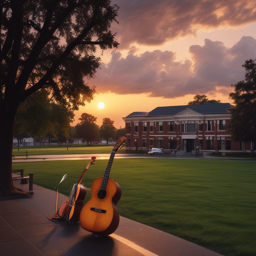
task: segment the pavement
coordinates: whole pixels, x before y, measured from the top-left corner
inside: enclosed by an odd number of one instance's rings
[[[49,190],[34,184],[33,189],[34,194],[30,198],[16,199],[0,199],[0,255],[7,256],[14,256],[18,255],[25,256],[62,255],[91,256],[139,256],[143,255],[150,256],[221,256],[219,254],[175,236],[120,216],[120,223],[116,231],[112,235],[96,237],[82,228],[79,223],[75,224],[71,224],[64,220],[49,220],[48,217],[55,215],[56,191]],[[14,185],[26,191],[29,189],[28,184],[20,184],[20,181],[14,181]],[[58,202],[58,207],[65,201],[66,197],[59,193]]]

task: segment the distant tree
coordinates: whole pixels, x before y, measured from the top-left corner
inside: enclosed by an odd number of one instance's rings
[[[194,101],[191,101],[187,104],[190,105],[194,105],[209,104],[214,104],[222,102],[219,100],[215,101],[217,100],[209,100],[206,95],[195,95],[194,97]]]
[[[245,76],[245,80],[239,82],[231,86],[235,88],[235,92],[230,93],[230,98],[235,102],[235,107],[231,109],[231,114],[232,114],[228,129],[231,135],[233,140],[238,141],[244,141],[246,142],[251,141],[253,144],[253,152],[256,139],[256,79],[256,60],[251,59],[246,61],[242,66],[246,69]]]
[[[113,124],[114,124],[114,120],[113,122],[110,118],[105,118],[104,117],[103,122],[100,128],[100,136],[105,139],[106,139],[107,143],[108,146],[108,142],[110,138],[114,138],[115,137],[115,133],[116,129]]]
[[[62,105],[51,103],[51,118],[50,116],[51,127],[49,135],[56,138],[60,142],[65,142],[70,136],[70,122],[72,122],[74,117],[74,113],[66,107]],[[50,137],[49,140],[50,142]]]
[[[41,90],[36,92],[26,99],[20,106],[17,113],[14,133],[14,137],[20,140],[26,137],[46,137],[47,133],[51,131],[52,127],[51,118],[51,104],[49,103],[48,94],[45,90]]]
[[[99,128],[97,124],[96,123],[97,118],[92,115],[85,113],[83,113],[79,119],[80,121],[81,122],[77,124],[75,128],[76,130],[76,137],[82,138],[87,141],[87,145],[94,140],[97,140],[99,137]]]
[[[69,136],[69,131],[70,123],[73,119],[74,115],[73,112],[66,107],[55,103],[51,103],[46,90],[43,89],[36,92],[30,96],[23,102],[18,110],[16,120],[14,137],[21,140],[25,137],[32,137],[36,138],[49,137],[49,143],[51,138],[56,137],[60,141],[65,141]]]
[[[121,128],[120,126],[120,128],[116,130],[114,139],[117,140],[118,140],[119,137],[124,137],[126,134],[126,129],[125,128]]]
[[[74,138],[75,136],[76,128],[74,126],[70,126],[69,133],[69,137]]]
[[[100,65],[100,58],[95,56],[97,44],[102,51],[111,48],[119,46],[115,39],[115,34],[110,29],[117,16],[118,6],[114,4],[112,5],[110,0],[96,0],[92,1],[84,0],[40,0],[36,1],[22,0],[0,0],[0,7],[0,90],[0,196],[7,195],[19,195],[26,196],[26,193],[15,188],[12,179],[12,149],[16,114],[20,105],[26,98],[42,88],[46,89],[55,101],[75,110],[86,101],[90,102],[96,90],[90,88],[85,79],[93,77]]]

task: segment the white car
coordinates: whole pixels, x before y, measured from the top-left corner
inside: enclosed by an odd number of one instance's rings
[[[159,154],[163,154],[163,151],[159,148],[152,148],[148,153],[148,154],[153,155]]]

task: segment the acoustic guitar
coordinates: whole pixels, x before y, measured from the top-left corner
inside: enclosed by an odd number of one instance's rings
[[[92,156],[91,160],[87,166],[83,171],[77,182],[77,183],[74,184],[70,194],[69,200],[65,201],[61,206],[58,212],[60,216],[64,218],[66,217],[69,222],[78,222],[79,220],[80,213],[82,209],[83,205],[83,202],[86,195],[86,188],[81,184],[80,184],[83,178],[85,171],[89,169],[90,165],[93,164],[96,159],[96,157]]]
[[[118,210],[116,206],[121,196],[121,189],[118,183],[113,180],[109,178],[111,168],[114,158],[115,154],[119,148],[121,148],[127,139],[124,137],[120,137],[114,146],[112,150],[110,158],[105,172],[104,177],[96,179],[92,184],[91,189],[91,198],[84,206],[80,214],[80,225],[85,229],[95,234],[100,235],[109,235],[115,231],[119,224],[119,215]]]

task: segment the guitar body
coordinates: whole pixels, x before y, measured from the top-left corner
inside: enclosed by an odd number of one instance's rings
[[[63,202],[58,211],[58,213],[61,218],[65,218],[69,212],[70,210],[69,200],[67,200]]]
[[[119,214],[116,205],[119,200],[121,196],[121,189],[119,185],[113,180],[109,178],[107,183],[106,190],[104,195],[100,194],[102,191],[99,193],[101,185],[103,178],[98,178],[92,183],[91,190],[91,198],[84,206],[80,214],[80,225],[85,229],[99,235],[107,235],[113,233],[119,225]]]
[[[68,214],[68,220],[71,222],[78,222],[79,220],[80,213],[83,207],[83,202],[86,195],[86,189],[83,185],[79,184],[77,184],[77,185],[73,192],[73,196],[72,204],[70,208],[70,210]]]

